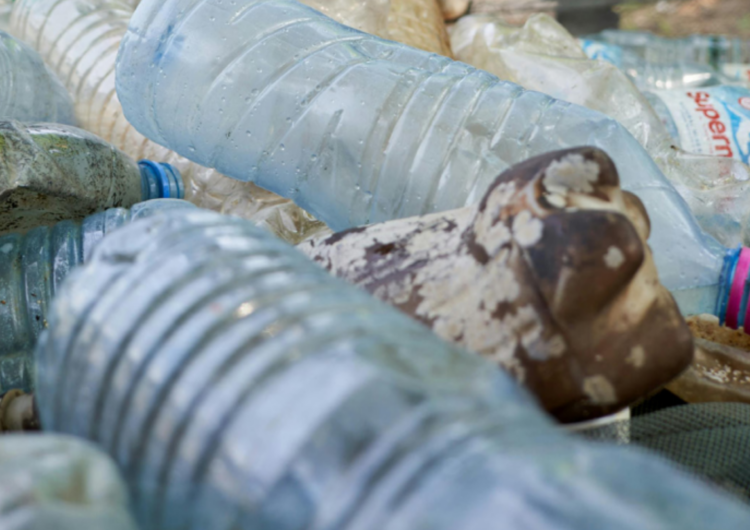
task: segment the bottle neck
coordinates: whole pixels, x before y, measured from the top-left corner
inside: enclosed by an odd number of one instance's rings
[[[750,292],[750,247],[739,247],[726,252],[720,280],[720,288],[717,300],[716,313],[722,324],[735,329],[742,327],[746,332],[750,332],[750,311],[748,311],[748,296]]]
[[[182,199],[184,196],[184,185],[180,174],[171,164],[153,162],[149,160],[142,160],[137,163],[141,172],[142,182],[142,200],[146,200],[162,198]]]

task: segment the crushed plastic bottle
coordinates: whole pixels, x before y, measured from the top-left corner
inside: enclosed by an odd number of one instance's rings
[[[126,120],[115,90],[115,61],[120,40],[124,35],[134,7],[117,0],[17,0],[14,5],[11,21],[11,30],[16,36],[32,45],[56,71],[75,99],[75,111],[81,127],[103,138],[136,159],[146,158],[170,163],[180,171],[185,182],[185,198],[201,207],[248,218],[290,242],[297,242],[325,228],[322,224],[287,200],[251,184],[230,179],[212,169],[199,166],[142,136]],[[243,135],[241,141],[254,141]]]
[[[714,157],[709,149],[688,154],[675,147],[675,141],[649,102],[652,96],[641,94],[622,72],[609,63],[588,59],[573,36],[548,15],[538,15],[530,18],[522,28],[506,26],[496,15],[470,15],[462,19],[451,28],[452,42],[457,58],[531,90],[539,91],[556,98],[597,110],[617,120],[638,140],[688,203],[704,229],[728,247],[750,242],[747,205],[750,201],[750,170],[738,155],[735,160]]]
[[[668,291],[661,286],[647,243],[649,222],[637,197],[619,190],[617,170],[604,152],[587,147],[544,154],[513,167],[498,177],[477,206],[372,225],[306,242],[297,248],[331,272],[363,288],[425,324],[443,338],[478,353],[502,367],[536,396],[542,406],[560,421],[579,422],[616,412],[656,391],[686,370],[693,357],[693,339]],[[589,189],[568,188],[565,182],[589,182]]]
[[[0,529],[9,530],[137,530],[127,508],[127,495],[125,487],[113,462],[98,449],[87,443],[67,436],[28,434],[0,435]]]
[[[292,528],[479,530],[491,525],[504,530],[582,528],[602,530],[740,528],[750,527],[750,510],[740,502],[700,484],[659,459],[634,449],[586,442],[554,427],[509,377],[477,357],[441,341],[426,328],[356,288],[343,284],[291,247],[244,221],[205,212],[176,212],[155,218],[153,223],[136,222],[104,239],[90,261],[71,275],[56,300],[50,324],[37,349],[39,409],[45,428],[92,439],[114,457],[130,487],[136,518],[144,530],[259,528]]]
[[[56,124],[41,124],[25,125],[14,121],[0,122],[0,234],[12,231],[24,231],[34,227],[68,219],[80,219],[94,212],[113,207],[128,207],[143,200],[158,198],[181,198],[183,187],[179,172],[167,164],[144,161],[137,163],[109,144],[85,131],[73,127]]]
[[[33,365],[32,352],[39,335],[47,326],[47,315],[51,301],[71,270],[89,258],[94,247],[105,235],[135,219],[146,218],[165,211],[193,206],[187,201],[164,199],[147,201],[137,204],[130,209],[114,208],[87,217],[82,222],[64,221],[51,226],[40,226],[25,234],[14,233],[0,236],[0,393],[15,388],[30,391],[33,386]]]
[[[615,161],[623,188],[640,196],[651,219],[651,243],[661,282],[674,293],[684,314],[712,313],[715,309],[726,248],[700,229],[686,203],[635,139],[614,120],[596,112],[518,87],[467,65],[348,29],[301,5],[274,0],[250,1],[231,9],[203,0],[143,0],[121,45],[118,63],[118,93],[131,123],[152,139],[236,178],[251,178],[266,188],[288,196],[336,230],[476,204],[497,176],[511,165],[549,150],[586,145],[599,146]],[[707,200],[715,196],[732,204],[732,196],[723,196],[717,186],[698,198],[713,223],[739,232],[736,219]],[[266,32],[270,20],[280,28],[293,24],[296,31]],[[243,132],[258,140],[254,143],[231,141]],[[254,52],[237,56],[237,45]],[[149,74],[160,71],[158,84]]]
[[[42,59],[35,51],[6,33],[2,29],[3,10],[13,6],[0,4],[0,119],[15,119],[27,122],[53,122],[75,125],[72,100],[64,87],[51,71],[47,68]]]

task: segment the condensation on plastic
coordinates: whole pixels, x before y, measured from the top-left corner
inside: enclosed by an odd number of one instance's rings
[[[553,427],[511,378],[475,356],[441,341],[422,325],[334,278],[291,247],[242,220],[205,212],[173,212],[146,224],[138,221],[109,236],[96,248],[91,261],[73,273],[56,300],[49,328],[37,348],[39,407],[44,427],[93,439],[116,459],[130,487],[135,513],[144,530],[270,528],[485,530],[489,521],[503,530],[580,528],[688,530],[749,527],[750,511],[743,505],[696,482],[657,459],[634,450],[584,442]]]
[[[74,98],[76,115],[82,127],[102,137],[136,159],[146,158],[170,163],[180,171],[185,182],[185,198],[201,207],[249,218],[290,242],[297,242],[322,230],[325,226],[289,201],[249,183],[240,182],[226,177],[212,169],[202,167],[147,139],[136,131],[125,118],[115,90],[115,62],[120,41],[124,34],[133,11],[129,4],[114,0],[18,0],[14,5],[11,21],[11,29],[14,34],[34,47],[57,73]]]
[[[534,16],[521,28],[506,26],[497,15],[471,15],[462,18],[451,29],[452,46],[458,59],[529,89],[601,112],[617,120],[637,139],[686,200],[704,229],[728,247],[750,243],[748,220],[750,199],[750,168],[738,160],[690,154],[675,147],[669,133],[647,100],[630,81],[626,75],[610,63],[588,59],[575,38],[547,14]]]
[[[127,507],[127,495],[125,487],[114,464],[109,457],[88,443],[66,436],[46,434],[7,434],[0,437],[0,528],[10,530],[137,530]]]
[[[700,230],[686,203],[635,139],[619,123],[603,114],[524,89],[468,65],[348,29],[295,2],[278,0],[248,1],[236,6],[202,0],[142,0],[121,47],[118,62],[118,93],[127,117],[143,134],[201,163],[238,178],[246,178],[292,199],[336,230],[392,219],[457,208],[479,201],[492,181],[512,164],[554,149],[584,145],[600,146],[616,162],[623,188],[636,193],[644,203],[652,222],[651,243],[662,283],[673,292],[689,291],[689,299],[677,297],[684,313],[713,313],[726,248]]]
[[[72,100],[66,90],[55,76],[47,67],[40,56],[28,46],[2,31],[3,10],[10,6],[0,5],[0,120],[16,119],[27,122],[53,122],[75,125]]]
[[[33,365],[32,352],[39,335],[47,326],[47,315],[52,299],[71,270],[89,258],[94,247],[105,235],[135,219],[146,218],[171,209],[191,207],[191,203],[180,200],[161,199],[139,203],[129,210],[120,208],[111,209],[89,216],[81,222],[64,221],[51,226],[41,226],[25,234],[14,233],[0,236],[0,393],[16,388],[30,391],[33,387]]]

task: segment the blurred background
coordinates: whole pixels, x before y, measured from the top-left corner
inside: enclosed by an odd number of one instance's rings
[[[640,29],[653,31],[666,36],[683,36],[695,33],[707,33],[750,38],[750,0],[640,0],[636,1],[604,0],[475,0],[471,3],[470,12],[498,12],[510,23],[521,24],[532,14],[542,12],[556,15],[559,21],[575,34],[593,33],[608,28],[618,28],[632,30]]]

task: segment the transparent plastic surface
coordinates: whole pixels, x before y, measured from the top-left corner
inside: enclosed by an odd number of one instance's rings
[[[52,226],[40,226],[25,234],[13,233],[0,236],[0,393],[16,388],[28,391],[32,389],[34,376],[32,352],[39,335],[47,326],[47,313],[52,300],[70,271],[89,258],[94,247],[105,235],[135,219],[145,218],[171,209],[192,207],[187,201],[162,199],[142,202],[129,209],[115,208],[89,216],[81,222],[64,221]]]
[[[0,438],[0,527],[7,530],[136,530],[136,526],[127,510],[127,495],[124,485],[112,460],[91,445],[80,440],[65,436],[47,434],[39,435],[6,434]]]
[[[458,59],[529,89],[601,112],[621,123],[644,148],[682,195],[705,230],[728,247],[750,242],[750,235],[747,231],[750,199],[750,168],[737,160],[687,153],[676,147],[672,136],[645,96],[630,81],[627,76],[612,64],[587,58],[576,39],[552,18],[545,15],[534,16],[521,28],[506,26],[497,15],[472,15],[461,18],[451,29],[452,46]]]
[[[15,119],[28,122],[56,122],[71,125],[75,124],[72,101],[66,90],[57,78],[45,65],[41,57],[32,49],[3,31],[4,10],[12,6],[0,4],[0,119]]]
[[[647,32],[643,32],[616,30],[606,30],[601,33],[591,37],[622,47],[651,62],[662,62],[671,61],[676,57],[681,60],[710,65],[714,67],[720,67],[725,64],[750,64],[750,41],[741,38],[718,35],[694,35],[682,38],[669,39]]]
[[[45,123],[26,125],[16,121],[0,121],[0,234],[10,231],[23,231],[33,227],[68,219],[80,219],[89,214],[111,207],[128,207],[145,199],[180,196],[182,186],[179,173],[167,165],[143,161],[140,166],[125,154],[99,138],[83,130],[69,126]]]
[[[115,457],[130,487],[136,516],[143,529],[297,529],[301,528],[475,530],[488,528],[553,530],[591,528],[602,530],[740,528],[750,526],[750,509],[695,481],[661,461],[636,450],[585,442],[554,427],[509,377],[477,357],[441,341],[426,328],[356,288],[341,283],[291,247],[242,220],[223,218],[211,212],[173,212],[148,223],[136,222],[104,239],[90,261],[71,275],[57,298],[48,330],[36,352],[39,370],[37,399],[45,427],[90,438]]]
[[[143,158],[171,163],[180,171],[185,182],[185,198],[199,206],[251,219],[291,242],[297,242],[325,227],[290,202],[249,183],[238,182],[208,168],[202,167],[147,139],[136,131],[125,118],[115,90],[115,61],[120,41],[125,32],[134,9],[128,3],[115,0],[20,0],[15,2],[11,22],[12,33],[35,48],[57,73],[75,99],[75,112],[81,126],[105,139],[137,160]]]
[[[512,164],[551,150],[588,144],[602,148],[615,161],[623,188],[637,194],[645,205],[652,223],[651,243],[662,283],[672,291],[690,290],[695,295],[680,303],[684,312],[713,312],[725,248],[701,231],[683,199],[628,130],[603,114],[518,87],[467,65],[352,30],[294,2],[275,0],[249,1],[233,6],[206,0],[143,0],[122,42],[118,64],[118,93],[128,119],[146,136],[198,162],[232,176],[253,180],[265,188],[288,197],[337,230],[380,221],[461,207],[477,202],[495,178]],[[733,221],[729,216],[717,213],[718,221]]]

